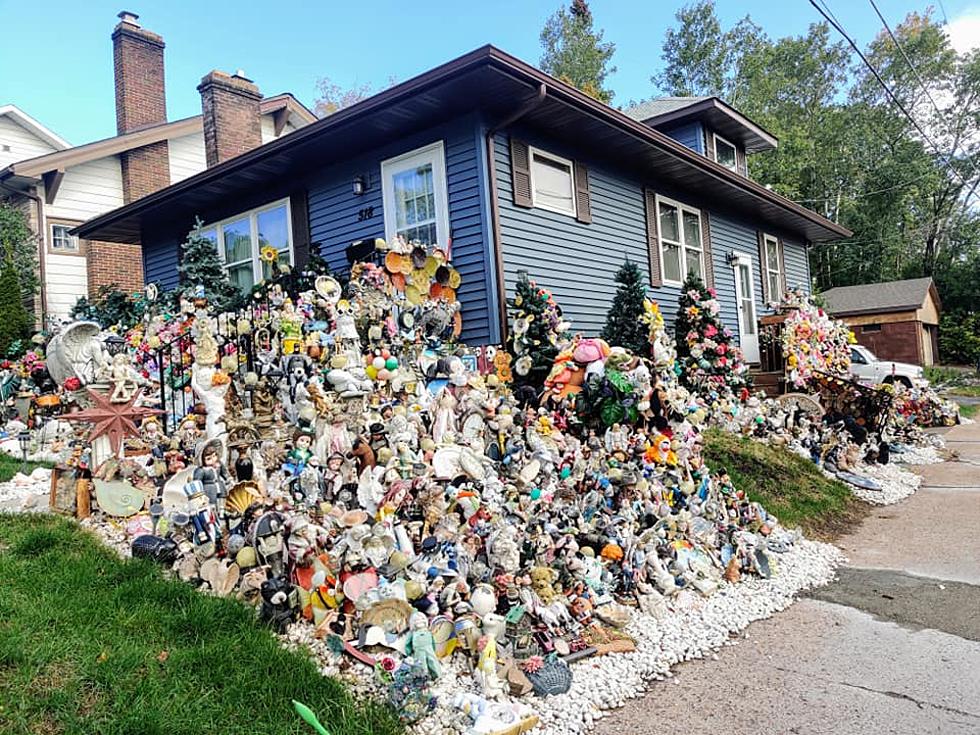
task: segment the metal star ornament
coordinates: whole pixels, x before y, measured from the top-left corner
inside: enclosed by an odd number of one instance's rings
[[[101,436],[107,436],[114,456],[117,456],[125,438],[140,435],[135,421],[154,415],[163,413],[164,411],[135,405],[141,397],[142,391],[137,391],[127,403],[111,403],[108,395],[86,388],[94,406],[81,411],[64,415],[66,420],[86,422],[94,424],[87,439],[91,443]]]

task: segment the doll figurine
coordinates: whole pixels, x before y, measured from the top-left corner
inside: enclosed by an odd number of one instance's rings
[[[201,443],[197,460],[197,466],[193,473],[193,480],[200,482],[211,506],[219,511],[223,512],[224,499],[231,484],[231,478],[223,462],[222,444],[217,439]]]
[[[294,477],[299,475],[309,462],[313,454],[311,447],[313,442],[312,436],[305,431],[299,430],[294,433],[294,446],[287,455],[283,468],[287,473]]]
[[[479,684],[484,696],[488,699],[500,699],[504,693],[503,685],[498,676],[496,669],[497,659],[496,640],[494,634],[487,634],[480,638],[477,645],[479,652],[478,662],[473,674],[474,678]]]
[[[441,675],[441,665],[436,655],[434,638],[428,627],[428,620],[422,612],[413,612],[410,618],[410,633],[405,647],[406,653],[410,654],[425,667],[430,677],[434,679]]]

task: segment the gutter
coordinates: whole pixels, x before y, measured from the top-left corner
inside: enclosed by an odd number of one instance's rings
[[[45,234],[43,202],[37,194],[26,191],[20,191],[10,188],[0,180],[0,187],[16,195],[21,195],[33,200],[36,206],[38,219],[38,261],[40,288],[41,321],[40,325],[42,332],[46,327],[47,306],[45,269]]]
[[[490,191],[489,201],[491,234],[497,279],[498,317],[502,344],[506,342],[508,325],[506,301],[506,289],[500,230],[497,178],[494,151],[494,139],[497,132],[515,123],[544,101],[547,95],[547,87],[545,83],[540,83],[536,95],[527,100],[512,113],[487,131],[485,138],[485,150]]]

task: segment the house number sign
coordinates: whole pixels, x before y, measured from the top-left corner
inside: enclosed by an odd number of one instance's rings
[[[364,221],[373,217],[375,213],[375,206],[370,206],[360,209],[358,212],[358,221],[360,222]]]

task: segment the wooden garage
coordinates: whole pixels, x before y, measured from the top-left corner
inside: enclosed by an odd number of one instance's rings
[[[850,325],[858,342],[874,352],[879,358],[927,366],[934,364],[938,354],[938,328],[941,310],[941,302],[933,280],[927,277],[915,279],[833,288],[822,294],[828,313]]]

